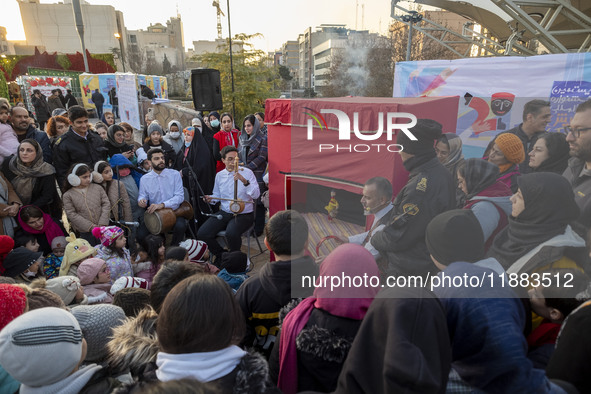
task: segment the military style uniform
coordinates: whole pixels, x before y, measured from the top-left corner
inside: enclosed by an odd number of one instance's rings
[[[71,127],[68,131],[57,139],[53,147],[53,153],[54,165],[59,186],[63,187],[67,174],[68,170],[72,164],[82,163],[86,164],[92,169],[97,161],[102,160],[106,160],[107,153],[107,149],[104,145],[103,140],[95,133],[88,131],[85,138],[75,133]]]
[[[436,157],[428,159],[416,156],[405,162],[405,167],[410,171],[409,180],[393,202],[394,208],[389,212],[386,227],[372,236],[372,244],[387,260],[386,274],[391,275],[424,275],[430,271],[434,271],[435,267],[429,255],[425,242],[425,230],[430,221],[437,215],[445,211],[455,208],[455,187],[452,175],[441,165]]]

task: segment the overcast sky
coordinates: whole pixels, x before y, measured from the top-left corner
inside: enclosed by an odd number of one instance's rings
[[[390,0],[230,0],[231,22],[232,34],[241,33],[262,33],[265,37],[254,42],[257,48],[267,51],[279,49],[282,43],[288,40],[294,40],[310,25],[313,29],[320,24],[345,24],[350,28],[355,28],[356,18],[356,4],[359,3],[357,23],[358,30],[362,28],[362,4],[364,4],[364,28],[385,34],[390,22]],[[217,27],[216,11],[210,0],[89,0],[90,4],[111,5],[123,12],[126,28],[131,29],[144,29],[151,23],[165,23],[169,17],[176,16],[177,7],[183,21],[185,48],[191,48],[193,40],[211,40],[217,37]],[[25,37],[17,0],[1,0],[0,26],[7,27],[8,40],[24,40]],[[227,37],[228,33],[226,0],[220,0],[221,7],[226,16],[222,18],[223,38]],[[57,1],[41,0],[41,3],[57,3]]]

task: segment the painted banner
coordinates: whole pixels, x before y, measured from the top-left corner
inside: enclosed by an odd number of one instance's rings
[[[536,98],[551,101],[552,120],[548,127],[548,131],[559,131],[570,122],[578,103],[587,100],[591,93],[591,53],[574,53],[570,54],[545,55],[526,57],[468,58],[467,59],[402,62],[396,64],[393,97],[449,96],[461,96],[458,108],[458,120],[455,131],[463,140],[466,157],[478,157],[490,140],[500,132],[514,127],[522,123],[522,114],[525,103]]]
[[[116,76],[116,84],[118,95],[119,115],[120,113],[121,122],[127,122],[133,127],[137,129],[141,128],[137,93],[138,89],[136,75],[132,74],[118,74]]]
[[[138,85],[144,85],[148,87],[153,91],[154,95],[158,98],[163,98],[168,99],[168,94],[167,81],[166,77],[159,76],[138,74]]]
[[[99,80],[99,76],[95,74],[88,74],[84,73],[79,76],[82,93],[82,100],[84,108],[96,108],[91,98],[92,94],[95,90],[100,88]]]
[[[52,90],[56,89],[60,89],[65,97],[67,93],[66,90],[72,88],[71,83],[72,79],[68,77],[46,76],[21,76],[17,81],[18,84],[24,88],[26,103],[29,110],[31,110],[34,114],[34,108],[32,104],[31,97],[33,95],[33,91],[38,89],[40,92],[48,98],[52,95]]]

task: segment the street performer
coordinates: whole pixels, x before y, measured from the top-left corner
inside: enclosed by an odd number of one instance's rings
[[[138,206],[142,208],[147,208],[146,212],[151,214],[160,209],[169,208],[176,210],[184,200],[184,193],[181,176],[178,171],[166,168],[166,164],[163,150],[159,148],[152,148],[147,153],[148,160],[151,161],[152,171],[145,175],[141,178],[138,199]],[[173,230],[172,245],[177,245],[184,240],[187,223],[186,219],[182,217],[177,217]],[[144,239],[148,234],[148,230],[142,220],[137,235],[138,239]]]
[[[225,230],[229,251],[239,251],[242,243],[241,238],[242,234],[253,224],[254,218],[253,212],[254,206],[253,202],[260,196],[260,190],[255,175],[250,169],[242,167],[236,169],[238,152],[235,146],[228,145],[222,149],[221,156],[225,169],[217,173],[215,179],[213,194],[203,198],[211,204],[221,201],[221,207],[216,217],[209,217],[205,223],[199,228],[197,239],[206,242],[211,252],[217,258],[213,262],[219,264],[223,250],[216,240],[216,233]],[[244,208],[239,212],[232,211],[231,207],[236,198],[244,203]]]

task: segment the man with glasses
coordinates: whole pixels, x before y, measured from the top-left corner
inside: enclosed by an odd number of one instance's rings
[[[578,106],[569,126],[565,127],[565,131],[567,134],[566,140],[569,144],[571,158],[569,162],[568,166],[563,175],[571,182],[575,196],[575,199],[581,211],[579,221],[589,229],[591,226],[591,100],[587,100]]]

